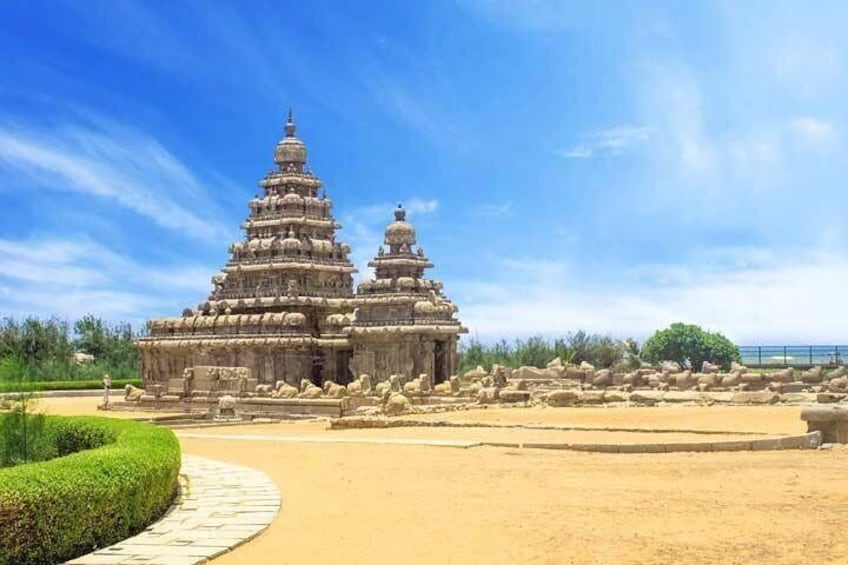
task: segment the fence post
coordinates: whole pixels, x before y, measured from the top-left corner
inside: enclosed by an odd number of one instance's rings
[[[762,355],[761,346],[758,346],[758,365],[761,366],[762,364]]]
[[[809,365],[813,366],[813,359],[812,346],[809,346]]]
[[[783,352],[784,362],[784,366],[787,366],[787,347],[785,346],[783,346]]]

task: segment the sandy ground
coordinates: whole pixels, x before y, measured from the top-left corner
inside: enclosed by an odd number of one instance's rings
[[[408,419],[490,422],[513,424],[561,425],[660,429],[690,429],[720,431],[741,431],[771,434],[780,433],[790,434],[803,433],[807,430],[805,424],[799,417],[802,407],[796,406],[714,406],[706,407],[673,405],[651,407],[586,407],[564,408],[535,407],[531,408],[500,408],[496,407],[431,414],[411,415]]]
[[[298,443],[182,438],[184,452],[251,466],[269,473],[284,497],[280,515],[260,537],[214,561],[223,564],[302,563],[440,563],[651,564],[684,563],[845,563],[848,547],[843,525],[848,514],[848,489],[844,489],[848,450],[617,455],[483,447],[464,449],[439,447]],[[803,433],[799,407],[676,407],[641,409],[508,409],[442,414],[432,417],[496,421],[751,431],[768,434]],[[193,433],[304,436],[328,434],[318,422],[189,430]],[[472,430],[419,428],[331,432],[387,437],[388,432],[423,438],[435,436],[465,439]],[[61,410],[73,411],[73,402],[66,402]]]
[[[102,395],[86,397],[54,397],[48,398],[44,397],[37,400],[35,408],[47,414],[58,415],[72,415],[105,416],[119,418],[148,418],[162,415],[161,412],[140,412],[111,411],[105,412],[97,409],[97,405],[102,402]],[[113,400],[120,399],[118,394],[113,394]]]

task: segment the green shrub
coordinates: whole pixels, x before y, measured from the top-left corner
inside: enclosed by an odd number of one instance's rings
[[[26,390],[39,392],[48,391],[71,390],[94,390],[103,388],[102,379],[97,380],[67,381],[28,381],[23,385]],[[131,384],[137,387],[141,387],[141,380],[137,378],[131,379],[112,379],[112,391],[115,393],[126,386],[126,384]],[[0,382],[0,393],[6,393],[17,392],[20,387],[14,383]]]
[[[741,362],[741,357],[738,347],[721,334],[705,331],[696,325],[679,323],[674,323],[669,328],[658,331],[646,341],[642,348],[641,355],[644,360],[653,363],[659,363],[666,360],[678,362],[682,367],[689,367],[695,370],[700,370],[703,362],[708,361],[720,364],[725,370],[729,369],[731,361]]]
[[[62,562],[93,550],[110,545],[137,533],[164,513],[171,503],[176,490],[180,461],[179,444],[170,430],[138,422],[95,417],[48,417],[46,421],[49,437],[55,438],[55,453],[63,456],[47,461],[0,469],[0,563],[29,564]]]
[[[474,338],[460,347],[459,375],[479,365],[488,371],[494,363],[514,368],[524,365],[542,368],[556,356],[566,363],[578,363],[586,361],[599,368],[607,368],[619,363],[632,353],[638,354],[638,347],[634,340],[615,341],[612,337],[596,334],[588,334],[582,330],[574,333],[568,333],[565,338],[549,340],[541,336],[533,336],[525,340],[517,339],[512,344],[504,340],[490,344],[485,344]]]

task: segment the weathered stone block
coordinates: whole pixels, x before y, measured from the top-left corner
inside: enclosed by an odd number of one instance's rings
[[[580,394],[578,392],[569,390],[559,390],[550,392],[546,397],[546,402],[549,406],[556,407],[570,406],[576,404],[580,398]]]
[[[807,422],[808,428],[808,432],[813,432],[817,431],[821,432],[825,443],[848,443],[848,407],[838,406],[813,406],[803,410],[801,414],[801,419]]]
[[[604,401],[608,403],[615,402],[626,402],[630,399],[630,394],[626,392],[622,391],[612,390],[608,390],[604,392]]]
[[[604,399],[605,391],[601,390],[593,390],[589,391],[583,391],[580,400],[581,404],[604,404]]]
[[[499,401],[507,403],[528,402],[530,398],[530,392],[528,391],[505,389],[499,391]]]
[[[630,394],[629,401],[632,403],[647,405],[653,405],[662,401],[665,394],[665,392],[659,391],[635,391]]]
[[[750,392],[746,391],[733,394],[732,402],[739,404],[772,404],[779,401],[780,397],[777,393],[764,391],[760,392]]]

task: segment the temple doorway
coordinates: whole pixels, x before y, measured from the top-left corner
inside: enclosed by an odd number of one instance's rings
[[[446,373],[446,342],[442,340],[436,340],[434,343],[434,385],[446,381],[448,376]]]
[[[320,353],[315,353],[312,357],[312,367],[310,380],[315,386],[322,387],[323,383],[322,377],[323,363],[323,359]]]
[[[335,357],[335,376],[337,384],[346,385],[352,381],[353,375],[351,374],[349,366],[352,355],[352,351],[348,350],[337,350]]]

